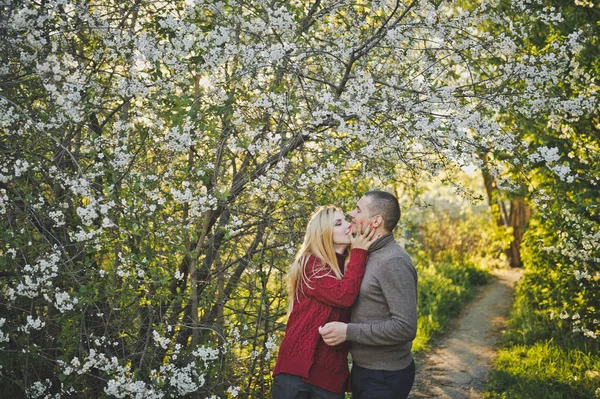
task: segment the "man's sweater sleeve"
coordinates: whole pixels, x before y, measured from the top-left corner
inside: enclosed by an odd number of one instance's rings
[[[393,345],[414,340],[417,327],[417,276],[411,261],[408,257],[393,258],[388,267],[382,270],[386,271],[376,277],[389,309],[389,319],[368,323],[349,323],[347,329],[347,340],[367,345]]]

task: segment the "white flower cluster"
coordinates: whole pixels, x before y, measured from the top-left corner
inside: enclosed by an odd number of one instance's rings
[[[188,150],[192,144],[192,137],[189,129],[178,127],[172,127],[169,131],[165,138],[163,146],[175,152],[183,152]]]
[[[560,179],[570,183],[575,179],[574,175],[570,174],[571,168],[567,165],[559,163],[560,159],[560,156],[558,152],[558,148],[549,148],[545,146],[541,146],[535,153],[531,153],[528,157],[531,162],[545,161],[548,168],[556,174]]]
[[[95,204],[90,203],[85,206],[77,207],[76,212],[82,222],[84,226],[91,226],[96,218],[98,217],[98,213],[97,213]]]
[[[202,346],[193,351],[192,354],[194,356],[202,361],[203,361],[205,367],[208,367],[210,361],[217,360],[220,352],[218,348],[213,348]]]
[[[578,280],[586,279],[588,280],[592,279],[592,275],[590,274],[588,270],[582,270],[584,271],[576,270],[573,273],[577,281]]]
[[[171,388],[176,396],[182,396],[196,391],[205,384],[204,375],[200,373],[196,362],[191,362],[181,367],[171,363],[161,365],[159,369],[151,372],[151,383],[146,383],[136,379],[129,365],[121,366],[119,360],[115,357],[109,358],[104,354],[92,349],[82,363],[76,356],[69,364],[61,360],[59,363],[65,375],[88,373],[93,368],[113,376],[108,380],[104,389],[105,394],[120,398],[161,398],[171,392],[170,388],[165,389],[165,383]],[[211,362],[218,359],[219,349],[207,347],[200,347],[193,351],[192,355],[202,362],[205,368],[209,367]],[[155,342],[164,349],[169,347],[169,339],[163,337],[155,330],[153,336]],[[183,348],[177,343],[171,353],[171,357],[174,361]]]
[[[270,359],[272,354],[276,352],[277,348],[276,339],[275,335],[270,335],[265,344],[266,351],[265,355],[265,359],[268,360]]]
[[[108,380],[104,391],[107,395],[116,397],[120,399],[124,398],[143,399],[158,399],[163,398],[165,394],[148,385],[142,381],[136,381],[127,375],[120,375]]]
[[[123,171],[130,163],[133,157],[133,154],[129,153],[127,147],[124,145],[115,148],[113,152],[113,158],[110,162],[113,167],[118,171]]]
[[[10,339],[8,334],[0,330],[0,343],[5,342],[9,342]],[[0,328],[3,327],[6,321],[6,319],[4,318],[0,318]]]
[[[50,211],[49,210],[48,215],[54,222],[54,226],[56,227],[60,227],[65,225],[66,223],[65,218],[65,214],[60,210],[53,210],[55,211]]]
[[[29,334],[31,329],[36,330],[40,330],[47,324],[39,318],[34,319],[31,315],[27,315],[27,323],[24,325],[17,328],[18,331],[21,331],[27,334]]]
[[[38,260],[33,266],[28,264],[21,269],[22,273],[22,277],[13,294],[34,298],[42,293],[49,292],[52,288],[52,279],[58,275],[60,256],[59,252],[54,252],[46,256],[39,258]]]
[[[21,175],[29,169],[30,165],[26,160],[19,159],[15,161],[14,168],[14,175],[17,177],[21,176]]]
[[[188,151],[192,145],[196,144],[196,138],[194,122],[191,118],[187,117],[181,126],[174,126],[170,129],[168,131],[165,137],[162,145],[164,149],[174,151],[172,152],[178,153]],[[204,78],[200,83],[206,86],[208,79]]]
[[[0,215],[2,215],[6,213],[6,205],[8,204],[9,198],[5,189],[0,189]]]
[[[227,390],[228,393],[233,397],[237,397],[239,394],[240,388],[238,387],[230,386]]]
[[[54,306],[62,313],[68,311],[73,310],[75,306],[78,302],[78,298],[72,296],[68,293],[63,291],[64,292],[56,292],[55,297]]]
[[[170,192],[175,202],[182,204],[185,203],[190,203],[190,215],[193,217],[202,216],[204,212],[214,207],[218,200],[212,195],[207,193],[207,189],[205,186],[201,186],[193,190],[189,181],[183,181],[182,186],[183,190],[173,187]]]
[[[77,231],[74,232],[69,230],[68,234],[71,239],[76,242],[88,242],[93,243],[95,239],[97,243],[98,236],[101,232],[101,229],[95,230],[84,230],[81,225],[77,225]]]
[[[143,381],[136,380],[134,375],[131,371],[130,366],[121,366],[117,357],[108,358],[105,354],[96,352],[94,349],[90,349],[89,353],[82,363],[79,358],[75,357],[68,363],[61,361],[57,362],[62,367],[62,372],[66,375],[70,375],[74,373],[78,375],[89,373],[93,368],[113,376],[107,380],[104,390],[105,394],[120,398],[125,398],[148,399],[146,398],[159,399],[166,395]]]
[[[27,390],[27,394],[29,398],[37,398],[41,397],[45,394],[47,390],[51,388],[52,384],[52,382],[48,379],[43,380],[45,381],[37,381],[32,384]],[[44,396],[47,398],[50,396]]]
[[[579,287],[583,287],[587,290],[593,289],[597,281],[600,281],[600,272],[595,270],[599,260],[600,248],[600,230],[595,222],[591,222],[588,218],[567,207],[561,207],[555,214],[551,211],[547,212],[545,217],[554,219],[563,228],[556,230],[556,235],[559,239],[554,245],[541,247],[554,257],[563,257],[570,266],[567,270]],[[575,312],[570,316],[568,310],[561,310],[559,318],[563,320],[571,318],[572,332],[579,333],[588,338],[597,339],[599,330],[595,319],[596,311],[592,305],[582,308],[577,305],[580,312]],[[553,200],[550,198],[544,198],[544,203]],[[554,319],[553,311],[549,318]],[[577,297],[575,303],[579,302],[579,298]]]
[[[90,189],[90,185],[91,187],[90,181],[83,177],[72,179],[64,179],[64,185],[69,188],[69,189],[73,194],[78,195],[84,197],[91,197]]]
[[[168,374],[170,375],[168,381],[170,385],[176,389],[179,395],[184,395],[195,391],[204,385],[205,380],[203,375],[197,373],[197,372],[191,363],[183,367],[179,368],[171,364],[165,366],[161,366],[161,373]]]
[[[243,224],[243,220],[236,215],[234,215],[228,225],[227,228],[231,235],[237,234]]]
[[[189,186],[189,182],[184,182],[184,190],[182,191],[175,188],[171,188],[171,194],[176,202],[180,204],[191,202],[195,198]],[[200,191],[200,194],[206,194],[206,187],[201,187],[204,189]]]
[[[10,181],[9,169],[8,168],[6,164],[0,164],[0,182],[6,183],[6,182]]]
[[[598,335],[592,330],[589,330],[589,329],[582,326],[582,322],[581,317],[578,313],[574,313],[571,318],[572,328],[572,332],[575,333],[583,333],[584,336],[594,339],[596,339]],[[563,318],[562,316],[562,312],[561,314],[561,318]],[[569,318],[567,317],[569,316],[565,317],[564,318]]]
[[[36,22],[38,11],[35,10],[28,7],[18,8],[16,13],[14,13],[10,22],[11,28],[17,31],[25,31],[29,30],[31,26],[31,21]]]
[[[155,330],[152,331],[154,342],[158,344],[161,348],[166,349],[168,348],[170,342],[170,338],[163,337]]]
[[[177,270],[174,275],[174,277],[176,280],[180,280],[181,281],[184,277],[184,273],[183,273],[179,270]]]

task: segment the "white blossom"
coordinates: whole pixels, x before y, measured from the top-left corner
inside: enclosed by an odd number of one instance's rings
[[[0,189],[0,215],[5,214],[6,212],[6,206],[8,203],[9,198],[5,189]]]
[[[153,332],[153,336],[154,342],[155,342],[160,345],[163,349],[167,349],[170,343],[170,339],[165,337],[162,337],[155,329]]]
[[[66,292],[57,292],[55,295],[55,306],[62,314],[66,311],[73,310],[75,305],[79,302],[78,298],[72,296]]]
[[[40,330],[47,324],[38,317],[35,320],[31,315],[27,315],[27,324],[26,324],[22,326],[18,327],[18,330],[27,333],[25,334],[29,334],[30,330]]]
[[[32,384],[28,389],[27,391],[28,395],[28,397],[34,398],[38,398],[45,394],[47,389],[49,389],[52,385],[51,380],[47,379],[43,381],[37,381]]]
[[[88,204],[87,206],[81,207],[81,206],[76,209],[76,211],[77,215],[81,218],[82,222],[85,226],[90,226],[98,216],[98,214],[95,208],[95,204]]]
[[[21,175],[29,169],[30,165],[26,160],[19,159],[15,162],[14,169],[15,170],[14,175],[17,177],[21,176]]]
[[[9,342],[9,335],[0,330],[0,343],[5,342]],[[4,318],[0,318],[0,327],[1,329],[4,325],[6,321],[6,319]]]
[[[234,386],[230,386],[227,390],[228,393],[233,397],[237,397],[239,393],[240,389],[239,387]]]

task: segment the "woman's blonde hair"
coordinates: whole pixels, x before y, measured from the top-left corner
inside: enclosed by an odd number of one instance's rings
[[[333,277],[330,273],[322,275],[318,278],[329,276],[342,280],[342,274],[338,264],[333,239],[333,229],[335,221],[335,212],[343,212],[338,208],[331,205],[318,208],[313,214],[308,224],[304,240],[287,275],[289,303],[288,308],[288,314],[291,313],[295,299],[298,297],[299,291],[304,284],[310,288],[310,278],[319,271],[325,270],[333,272]],[[322,266],[308,276],[306,272],[306,267],[311,254],[321,260]]]

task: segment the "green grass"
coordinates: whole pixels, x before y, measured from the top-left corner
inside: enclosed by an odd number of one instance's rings
[[[489,273],[481,268],[469,262],[460,262],[445,261],[432,264],[425,267],[418,267],[418,274],[419,278],[418,285],[418,323],[417,336],[413,343],[413,351],[418,352],[428,348],[428,343],[432,337],[445,330],[464,306],[474,295],[476,286],[483,284],[487,281]]]
[[[532,303],[528,302],[525,295],[521,293],[517,297],[503,340],[503,347],[498,353],[490,379],[490,390],[486,396],[488,398],[513,398],[517,399],[542,398],[546,399],[571,398],[600,398],[600,345],[589,338],[572,334],[569,330],[561,329],[557,324],[540,314]]]

